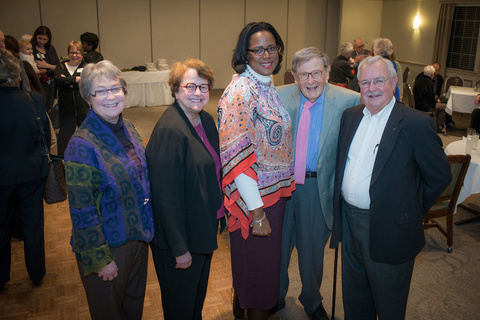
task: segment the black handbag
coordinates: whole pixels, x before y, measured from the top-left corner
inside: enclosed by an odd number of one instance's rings
[[[67,198],[67,186],[66,182],[64,165],[63,161],[63,157],[56,155],[49,154],[49,161],[48,170],[43,197],[47,204],[51,204],[65,201]]]
[[[65,201],[67,198],[67,187],[65,174],[65,170],[62,156],[50,154],[47,145],[44,131],[42,127],[40,118],[37,113],[36,109],[35,104],[29,92],[26,92],[32,102],[32,107],[33,107],[40,130],[43,144],[48,158],[48,170],[43,197],[47,204],[51,204]]]

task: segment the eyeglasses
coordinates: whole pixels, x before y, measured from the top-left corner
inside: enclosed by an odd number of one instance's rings
[[[70,55],[81,55],[81,53],[79,52],[69,52]]]
[[[186,85],[182,86],[181,85],[179,86],[185,88],[188,92],[192,93],[196,92],[197,88],[199,88],[202,93],[206,93],[210,91],[210,86],[209,84],[205,84],[197,85],[193,83],[187,83]]]
[[[296,73],[297,77],[301,80],[303,81],[309,79],[307,78],[311,75],[313,79],[319,79],[322,77],[323,73],[323,71],[321,70],[316,70],[314,71],[309,73],[307,72]]]
[[[265,53],[266,50],[269,54],[274,54],[278,53],[279,47],[277,46],[270,46],[266,48],[262,47],[257,47],[253,49],[248,49],[246,50],[252,52],[256,55],[261,56]]]
[[[365,88],[369,87],[372,82],[377,87],[384,87],[386,83],[389,79],[387,78],[378,78],[371,81],[372,80],[362,80],[359,82],[359,86]]]
[[[108,96],[108,92],[110,92],[114,95],[118,95],[121,92],[125,93],[127,91],[122,87],[112,87],[114,88],[106,89],[96,90],[91,96],[95,97],[104,98]]]

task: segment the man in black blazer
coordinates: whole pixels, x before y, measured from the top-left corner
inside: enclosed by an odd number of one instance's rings
[[[397,75],[390,61],[378,56],[367,58],[360,63],[358,76],[363,104],[346,110],[342,117],[338,142],[334,197],[334,220],[330,247],[335,249],[342,240],[342,285],[345,319],[404,319],[410,284],[415,258],[425,244],[422,218],[451,180],[450,168],[432,119],[424,113],[407,107],[401,103],[395,101],[394,92],[397,82]]]

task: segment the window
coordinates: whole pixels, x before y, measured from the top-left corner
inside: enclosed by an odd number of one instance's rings
[[[447,68],[451,68],[460,69],[468,71],[475,71],[477,49],[479,37],[480,19],[480,7],[463,7],[457,6],[455,8],[449,46],[447,60]]]

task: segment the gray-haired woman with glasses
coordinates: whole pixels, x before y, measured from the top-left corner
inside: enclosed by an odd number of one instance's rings
[[[175,101],[164,113],[156,125],[146,149],[147,161],[150,174],[155,231],[155,236],[151,244],[151,248],[161,291],[164,319],[186,320],[201,319],[203,305],[206,294],[212,255],[217,246],[216,236],[217,228],[217,219],[224,219],[220,182],[219,137],[213,117],[203,110],[209,100],[209,93],[213,85],[214,78],[212,70],[201,60],[189,59],[172,65],[169,81],[169,85]]]
[[[86,118],[70,140],[65,153],[65,167],[68,189],[68,197],[73,228],[71,244],[75,253],[80,274],[85,290],[92,319],[141,319],[146,286],[148,259],[148,245],[154,234],[149,177],[147,169],[144,146],[140,136],[132,124],[121,116],[125,105],[126,82],[121,71],[107,59],[96,64],[87,64],[84,68],[80,81],[80,93],[91,107]]]

